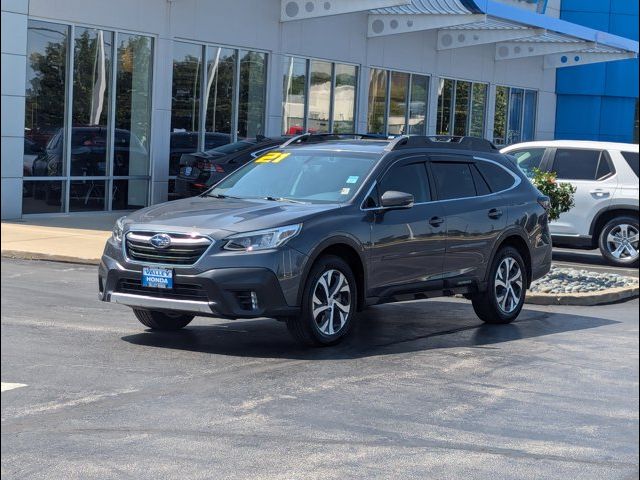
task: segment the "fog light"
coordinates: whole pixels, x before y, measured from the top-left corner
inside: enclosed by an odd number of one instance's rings
[[[251,291],[250,295],[251,301],[251,307],[254,311],[255,310],[258,308],[258,300],[257,295],[255,291]]]

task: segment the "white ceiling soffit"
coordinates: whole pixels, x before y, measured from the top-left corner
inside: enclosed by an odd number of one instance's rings
[[[504,21],[490,17],[482,22],[476,22],[464,25],[443,28],[438,31],[437,50],[443,50],[487,44],[538,36],[546,33],[546,30],[539,28],[533,28],[517,23]]]
[[[369,10],[384,7],[394,7],[409,4],[412,0],[281,0],[281,21],[285,22],[288,21],[343,14]]]
[[[437,29],[480,22],[486,19],[485,15],[475,14],[424,14],[402,15],[386,15],[370,14],[368,21],[368,36],[373,37]]]

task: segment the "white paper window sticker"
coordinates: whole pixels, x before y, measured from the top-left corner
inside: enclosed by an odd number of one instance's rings
[[[342,188],[340,192],[341,195],[348,195],[350,191],[350,188]]]

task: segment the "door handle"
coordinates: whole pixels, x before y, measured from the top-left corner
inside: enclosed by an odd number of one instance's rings
[[[489,210],[488,215],[489,218],[494,219],[499,219],[503,214],[502,210],[494,208],[494,209]]]
[[[435,216],[429,220],[430,225],[431,225],[434,227],[438,227],[444,222],[444,218]]]
[[[594,195],[594,196],[602,198],[603,197],[607,197],[610,195],[610,191],[605,190],[601,189],[595,189],[590,191],[590,194]]]

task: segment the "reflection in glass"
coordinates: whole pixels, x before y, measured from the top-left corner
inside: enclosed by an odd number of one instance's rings
[[[469,134],[471,136],[484,138],[484,128],[486,105],[487,89],[487,85],[482,83],[474,83],[472,87],[471,116]]]
[[[308,116],[307,130],[310,132],[324,133],[329,131],[329,124],[331,97],[332,69],[332,63],[313,60],[310,63],[310,76]]]
[[[523,95],[524,93],[522,89],[512,88],[510,93],[509,106],[509,112],[507,144],[517,143],[521,141],[522,119]]]
[[[200,108],[200,87],[202,71],[202,46],[181,42],[174,42],[173,53],[172,98],[169,167],[169,176],[178,175],[180,157],[184,153],[191,153],[199,149],[198,139]]]
[[[28,148],[24,153],[24,176],[62,176],[66,174],[63,157],[66,77],[68,41],[68,26],[32,20],[29,20],[27,34],[25,109],[25,137]],[[37,172],[34,168],[37,157]]]
[[[205,107],[206,111],[205,128],[206,132],[232,133],[233,113],[233,94],[236,70],[236,50],[211,46],[208,50],[207,67],[207,83],[205,87]]]
[[[286,134],[294,134],[303,133],[305,129],[304,115],[305,111],[306,83],[306,68],[307,60],[293,57],[284,57],[284,64],[283,87],[283,132]]]
[[[264,125],[264,119],[266,92],[266,81],[267,65],[266,54],[257,52],[240,50],[240,59],[239,97],[238,114],[238,138],[243,138],[254,137],[259,134],[264,134],[265,130]]]
[[[411,74],[411,97],[409,103],[409,117],[408,134],[425,135],[427,103],[428,95],[429,77],[420,75]]]
[[[96,211],[105,209],[105,205],[106,181],[102,180],[73,180],[70,182],[69,195],[69,211]]]
[[[147,205],[148,187],[148,181],[145,179],[130,179],[126,180],[113,180],[112,196],[112,210],[125,210],[142,208]]]
[[[509,87],[500,86],[496,86],[495,105],[493,142],[497,145],[504,145],[506,142],[506,128],[507,112],[509,91]]]
[[[202,46],[181,42],[174,42],[173,59],[172,94],[171,127],[171,131],[198,132],[199,114],[200,83],[202,63]]]
[[[454,135],[461,136],[467,135],[469,112],[470,108],[470,104],[471,82],[459,81],[456,81],[455,94],[455,104]]]
[[[74,47],[73,98],[72,120],[73,124],[71,146],[71,176],[95,175],[104,177],[107,173],[107,120],[111,87],[110,82],[112,59],[113,33],[96,29],[77,27],[75,31]]]
[[[336,133],[355,133],[355,122],[354,124],[357,80],[357,67],[351,65],[335,64],[335,79],[333,115],[333,131]]]
[[[114,175],[122,176],[135,175],[148,175],[149,167],[149,157],[148,153],[150,137],[151,91],[152,65],[152,41],[151,37],[129,34],[120,34],[117,52],[117,68],[115,124],[116,128],[115,141]]]
[[[387,87],[387,71],[378,69],[370,69],[369,87],[368,116],[367,129],[368,133],[372,133],[385,134],[385,127]]]
[[[438,105],[436,131],[436,134],[441,135],[448,135],[452,134],[452,104],[453,96],[454,80],[439,78],[438,95]]]
[[[64,181],[23,181],[23,189],[22,214],[57,213],[64,212]]]
[[[394,135],[407,133],[405,124],[407,109],[407,100],[409,80],[409,74],[400,72],[391,72],[390,76],[391,80],[390,91],[390,100],[388,120],[388,134]]]
[[[536,109],[537,101],[537,92],[530,90],[525,91],[524,104],[524,111],[522,133],[522,137],[521,141],[529,141],[534,140],[535,132]]]

